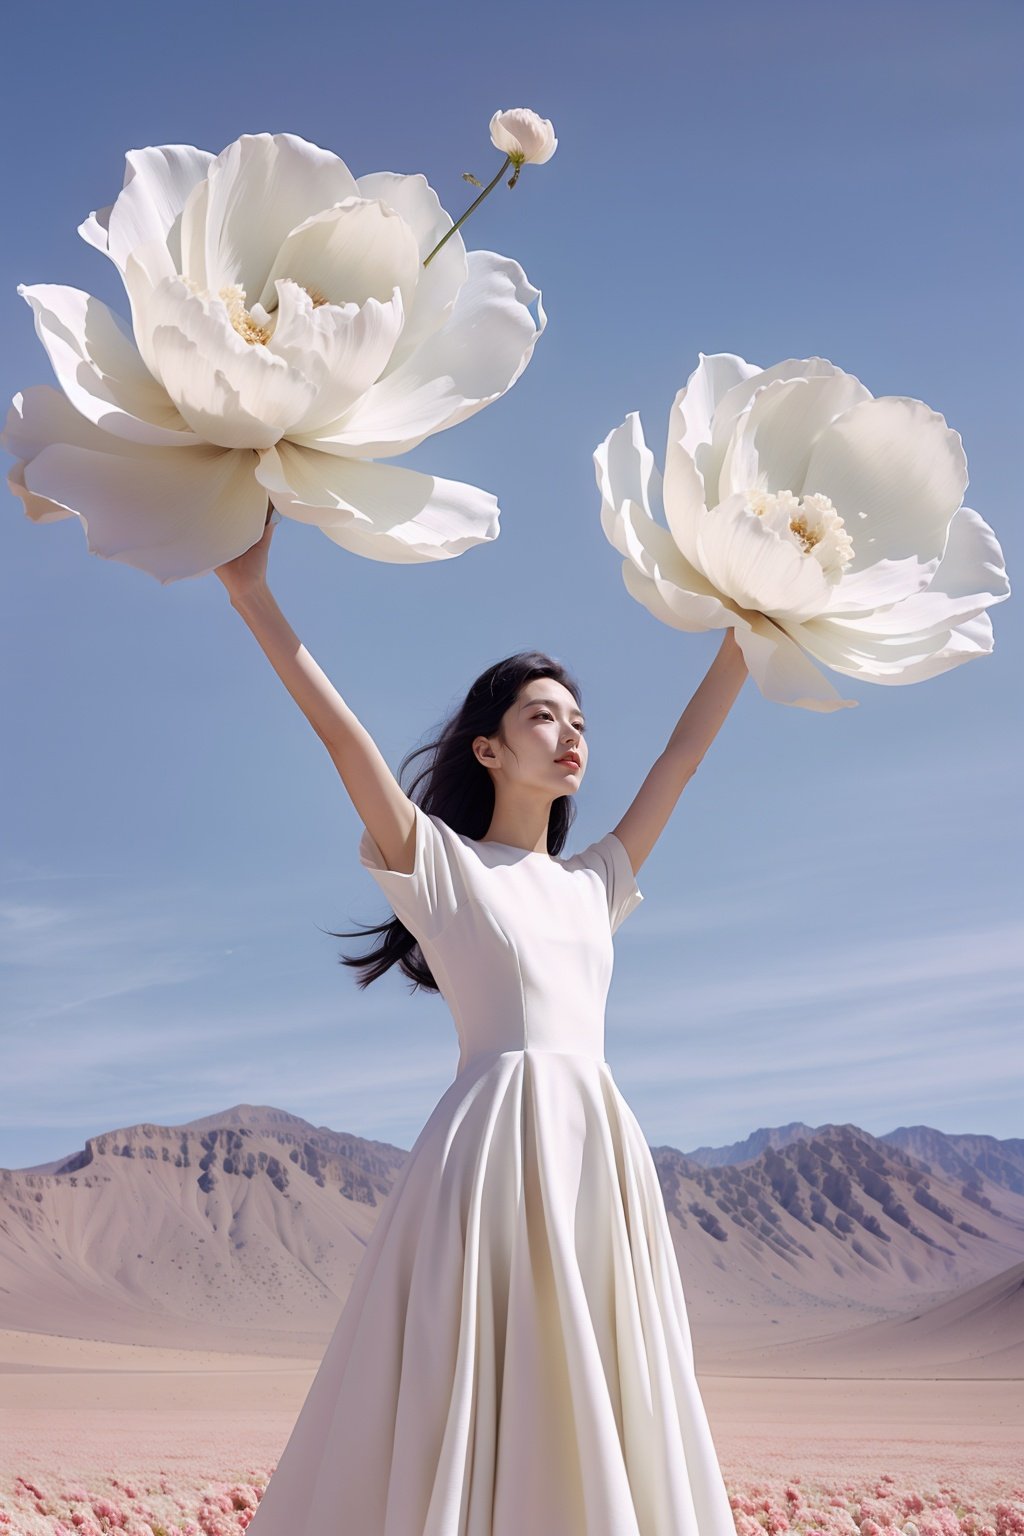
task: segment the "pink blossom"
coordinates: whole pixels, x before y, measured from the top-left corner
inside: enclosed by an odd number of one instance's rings
[[[898,1483],[892,1473],[880,1473],[853,1480],[838,1470],[834,1476],[803,1477],[782,1466],[772,1476],[727,1468],[727,1494],[738,1536],[934,1536],[1024,1536],[1024,1487],[1010,1477],[986,1476],[977,1481],[958,1473],[955,1481],[927,1481],[937,1470],[923,1460],[920,1477]],[[59,1472],[19,1476],[0,1489],[0,1536],[192,1536],[238,1536],[248,1528],[273,1469],[248,1468],[223,1480],[207,1481],[184,1468],[174,1473],[168,1469],[130,1479],[98,1474],[80,1483],[66,1484]]]
[[[1007,1502],[998,1502],[995,1507],[995,1524],[997,1536],[1024,1536],[1024,1506]]]

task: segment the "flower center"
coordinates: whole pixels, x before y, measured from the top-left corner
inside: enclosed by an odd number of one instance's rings
[[[276,323],[276,313],[268,313],[260,304],[253,307],[259,312],[257,316],[246,307],[244,289],[239,285],[223,286],[218,293],[218,298],[224,303],[230,323],[235,331],[250,345],[266,345],[273,334]],[[317,287],[298,284],[308,296],[314,310],[331,302]],[[210,298],[209,292],[190,280],[182,278],[189,290],[200,298]]]
[[[245,305],[245,292],[240,286],[235,285],[220,289],[219,296],[226,306],[229,320],[235,331],[250,345],[265,345],[269,340],[273,329],[255,321]]]
[[[788,490],[773,492],[754,490],[748,498],[749,508],[759,516],[778,534],[818,561],[827,579],[834,584],[840,580],[844,569],[854,558],[854,543],[845,529],[844,521],[827,496],[815,492],[801,498]]]

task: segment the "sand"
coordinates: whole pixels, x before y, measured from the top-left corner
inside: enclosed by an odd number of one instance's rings
[[[241,1476],[275,1464],[316,1370],[316,1361],[118,1344],[9,1331],[0,1333],[0,1478],[35,1471],[44,1474],[59,1462],[64,1475],[88,1477],[98,1469],[116,1467],[122,1476],[181,1471],[199,1478]],[[866,1479],[887,1471],[903,1482],[942,1475],[968,1477],[975,1487],[1024,1473],[1024,1381],[1004,1380],[737,1376],[702,1372],[698,1355],[698,1377],[724,1471],[732,1479],[835,1476],[837,1470]]]

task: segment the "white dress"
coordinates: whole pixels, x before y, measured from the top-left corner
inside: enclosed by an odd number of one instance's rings
[[[734,1536],[734,1521],[697,1381],[682,1287],[653,1156],[604,1056],[605,1005],[613,967],[612,932],[642,900],[623,844],[612,832],[567,859],[468,838],[416,807],[415,868],[411,874],[391,871],[366,830],[358,854],[417,941],[454,1017],[461,1049],[458,1071],[417,1137],[365,1250],[346,1304],[295,1426],[248,1530],[248,1536]]]

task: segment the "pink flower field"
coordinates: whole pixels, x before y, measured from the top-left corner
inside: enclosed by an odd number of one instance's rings
[[[767,1480],[741,1475],[732,1478],[724,1467],[739,1536],[793,1532],[808,1536],[879,1536],[899,1532],[906,1536],[1024,1536],[1024,1469],[1002,1481],[989,1473],[975,1482],[963,1471],[953,1481],[928,1479],[912,1484],[882,1470],[876,1478],[816,1477],[774,1475]],[[251,1466],[235,1477],[209,1481],[193,1479],[179,1469],[128,1481],[110,1473],[81,1481],[18,1474],[0,1492],[0,1534],[14,1536],[103,1536],[112,1531],[134,1536],[227,1536],[246,1530],[272,1469]]]

